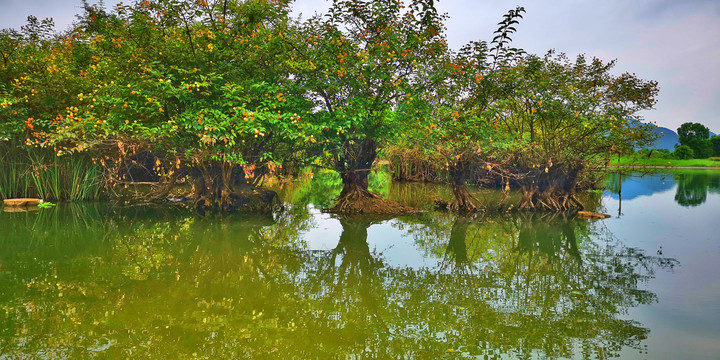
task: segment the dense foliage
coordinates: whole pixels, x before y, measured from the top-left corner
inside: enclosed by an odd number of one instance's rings
[[[715,135],[711,137],[710,136],[710,140],[713,151],[713,155],[716,156],[720,156],[720,135]]]
[[[688,122],[682,124],[677,130],[680,146],[686,146],[691,149],[694,158],[706,158],[713,155],[713,144],[710,139],[710,133],[708,128],[699,123],[694,123]]]
[[[530,208],[564,209],[583,206],[574,196],[574,191],[585,174],[604,165],[611,154],[627,152],[652,142],[651,126],[640,121],[636,112],[653,107],[658,90],[656,82],[642,80],[631,74],[612,75],[614,62],[605,63],[598,59],[587,60],[582,54],[572,61],[563,54],[548,53],[544,56],[529,55],[506,46],[523,9],[519,8],[508,13],[498,29],[496,38],[489,44],[482,42],[471,43],[447,59],[444,70],[435,71],[444,78],[429,96],[424,126],[417,136],[434,145],[429,150],[430,156],[437,155],[445,162],[455,190],[456,201],[452,206],[461,211],[473,211],[477,206],[464,186],[473,169],[486,169],[484,176],[508,189],[511,181],[521,186],[525,196],[520,206]]]
[[[653,140],[648,126],[641,123],[636,112],[653,107],[657,84],[628,74],[613,75],[613,64],[581,56],[573,61],[561,54],[533,55],[508,47],[524,8],[513,9],[504,16],[492,42],[474,41],[457,51],[448,48],[444,35],[444,16],[437,13],[432,0],[333,1],[327,14],[300,21],[290,18],[288,1],[252,0],[197,1],[147,0],[117,5],[111,10],[86,3],[75,24],[64,33],[54,32],[52,21],[29,18],[25,28],[0,31],[0,138],[3,158],[22,149],[60,157],[80,153],[102,168],[102,184],[110,191],[132,178],[139,167],[158,182],[150,198],[166,198],[172,188],[185,181],[193,183],[192,199],[199,208],[230,210],[253,203],[253,196],[270,201],[273,195],[256,190],[271,171],[290,173],[309,163],[327,167],[340,174],[343,186],[335,211],[403,211],[368,191],[368,173],[387,145],[415,148],[421,157],[447,173],[455,188],[454,209],[470,212],[480,206],[465,186],[473,175],[509,189],[510,183],[521,186],[526,196],[521,207],[563,209],[582,205],[572,195],[586,173],[603,165],[610,155],[623,153]]]
[[[406,9],[402,1],[394,0],[372,1],[353,0],[349,1],[334,1],[327,15],[311,17],[295,31],[295,51],[291,60],[295,70],[295,79],[305,91],[306,97],[315,103],[312,122],[320,130],[316,138],[325,164],[340,173],[344,186],[336,209],[353,211],[359,202],[382,206],[368,190],[367,176],[380,148],[398,135],[403,127],[394,110],[412,102],[414,94],[431,80],[423,75],[438,56],[448,49],[442,34],[443,24],[430,0],[413,0]]]

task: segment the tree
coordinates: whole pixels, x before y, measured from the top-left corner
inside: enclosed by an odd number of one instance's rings
[[[524,52],[506,46],[525,8],[519,7],[508,12],[500,23],[494,39],[490,44],[484,41],[468,43],[456,53],[449,50],[423,75],[430,79],[431,86],[424,89],[417,99],[399,108],[402,118],[408,125],[405,131],[409,135],[400,146],[412,148],[446,169],[452,186],[455,199],[449,208],[464,213],[472,212],[480,208],[479,200],[468,191],[467,182],[479,167],[500,176],[505,174],[495,151],[496,144],[505,142],[504,134],[497,132],[497,124],[492,120],[498,104],[505,96],[504,84],[498,76],[497,67],[509,66]]]
[[[695,158],[706,158],[712,155],[713,151],[712,148],[712,144],[709,139],[710,136],[709,129],[701,124],[688,122],[681,125],[677,130],[680,145],[686,145],[693,150]]]
[[[521,208],[566,209],[583,205],[573,196],[576,188],[587,171],[603,166],[611,153],[622,153],[654,141],[650,125],[641,122],[636,112],[653,107],[658,83],[639,79],[632,74],[610,75],[615,62],[605,63],[597,59],[588,62],[584,55],[572,61],[563,54],[548,53],[543,57],[526,54],[520,50],[506,47],[523,10],[519,8],[509,12],[501,23],[490,49],[485,42],[470,43],[457,54],[448,54],[433,72],[441,79],[425,94],[426,104],[421,103],[409,117],[425,119],[414,133],[421,141],[414,140],[433,150],[426,151],[446,165],[456,198],[450,208],[463,212],[477,209],[478,202],[467,190],[466,183],[472,173],[480,173],[491,182],[508,188],[511,179],[523,188],[524,196]]]
[[[115,176],[114,183],[121,182],[119,169],[137,152],[148,151],[159,157],[154,171],[161,172],[163,181],[152,197],[163,198],[178,181],[187,176],[193,180],[195,203],[201,208],[234,210],[248,199],[237,198],[236,189],[255,189],[268,172],[268,162],[280,162],[297,154],[300,143],[306,141],[302,115],[309,109],[309,103],[296,93],[293,82],[289,82],[285,56],[287,50],[283,35],[288,28],[287,3],[261,0],[211,2],[203,1],[189,2],[170,0],[156,0],[116,6],[111,13],[99,7],[86,5],[76,30],[77,40],[70,43],[72,55],[85,57],[89,63],[78,75],[92,87],[75,95],[74,104],[56,118],[51,139],[54,145],[96,153]]]
[[[418,75],[447,47],[442,34],[443,26],[431,0],[413,0],[407,9],[402,1],[393,0],[371,1],[354,0],[333,2],[327,14],[310,18],[294,34],[293,77],[305,90],[306,97],[316,104],[311,119],[317,133],[310,141],[316,145],[317,152],[328,166],[341,174],[343,189],[334,210],[340,212],[381,212],[399,208],[381,200],[368,191],[368,173],[378,154],[387,141],[397,135],[401,126],[394,112],[400,105],[413,100],[414,92],[425,85],[426,79]]]
[[[33,16],[29,16],[26,23],[20,30],[8,29],[0,30],[0,141],[11,141],[14,145],[25,144],[37,144],[36,140],[43,138],[56,112],[68,106],[67,101],[80,84],[72,76],[76,65],[73,61],[67,62],[63,54],[66,45],[72,35],[61,36],[55,33],[52,19],[39,20]]]
[[[720,156],[720,135],[715,135],[711,137],[710,136],[710,140],[714,156]]]
[[[605,63],[598,59],[587,60],[582,54],[572,61],[563,54],[557,55],[551,52],[542,57],[532,55],[526,56],[514,66],[501,69],[503,79],[510,88],[507,98],[502,100],[496,115],[500,131],[513,140],[505,146],[507,155],[513,159],[513,167],[524,193],[521,208],[565,209],[583,206],[573,195],[584,174],[590,170],[602,167],[610,154],[630,151],[636,147],[650,144],[655,138],[651,130],[652,126],[641,122],[637,112],[653,107],[658,90],[656,82],[643,80],[627,73],[617,76],[610,73],[616,62]]]
[[[686,160],[695,158],[695,153],[693,149],[687,145],[680,145],[675,148],[673,155],[676,159]]]

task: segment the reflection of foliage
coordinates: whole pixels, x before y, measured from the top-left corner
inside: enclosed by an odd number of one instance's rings
[[[306,205],[311,203],[316,206],[326,208],[333,204],[333,203],[343,188],[341,176],[336,172],[323,169],[319,169],[311,179],[307,178],[303,178],[296,182],[283,184],[282,191],[286,200],[293,204],[300,205],[298,204]],[[390,177],[386,172],[374,171],[368,175],[369,190],[384,197],[388,196],[391,181]]]
[[[619,173],[609,173],[604,179],[604,188],[614,194],[620,193],[622,189],[623,178],[623,174]]]
[[[37,259],[37,252],[31,245],[27,251],[3,255],[2,263],[14,266],[0,268],[0,277],[6,285],[0,293],[0,303],[5,310],[0,337],[0,345],[10,357],[40,357],[44,354],[64,358],[83,358],[101,354],[111,358],[145,357],[166,359],[166,354],[178,354],[182,358],[194,358],[193,352],[210,356],[213,343],[251,342],[247,329],[237,327],[238,333],[225,335],[221,330],[233,327],[232,320],[256,324],[262,330],[277,328],[277,320],[262,307],[278,308],[283,299],[277,295],[289,280],[284,274],[297,272],[297,252],[291,243],[305,222],[306,216],[286,213],[278,220],[284,223],[272,226],[272,219],[208,218],[165,216],[156,214],[113,215],[113,220],[88,219],[87,226],[95,231],[80,239],[85,250],[68,252],[67,248],[56,249],[60,254],[47,260]],[[40,240],[42,246],[52,245],[52,241],[72,242],[72,231],[82,230],[83,224],[66,223],[68,233],[57,232],[55,239]],[[20,249],[27,239],[15,236],[8,244]],[[234,348],[220,357],[249,356]],[[272,346],[271,336],[267,336],[267,345]],[[165,344],[161,350],[154,344]]]
[[[295,358],[442,358],[446,356],[569,356],[582,345],[584,357],[610,357],[623,345],[636,345],[648,330],[630,320],[618,319],[629,307],[654,301],[654,295],[639,288],[658,267],[674,267],[675,261],[650,256],[612,241],[592,240],[603,232],[579,220],[538,215],[470,218],[456,218],[449,214],[424,213],[395,220],[395,225],[406,230],[430,256],[446,259],[438,269],[394,267],[368,243],[368,228],[384,219],[359,216],[339,218],[343,231],[336,247],[326,251],[306,251],[299,235],[312,220],[303,207],[293,207],[275,218],[211,217],[199,218],[183,213],[167,214],[148,209],[112,210],[84,210],[81,222],[66,221],[60,207],[37,215],[3,214],[0,225],[19,230],[1,241],[9,251],[0,254],[0,308],[0,347],[9,358],[53,357],[62,358]]]
[[[619,318],[630,307],[656,301],[655,295],[640,288],[641,284],[653,277],[655,268],[672,268],[677,264],[676,260],[650,256],[637,249],[627,248],[615,242],[609,233],[605,243],[590,238],[604,235],[584,221],[547,214],[527,214],[507,218],[487,217],[473,220],[448,217],[440,221],[415,225],[410,229],[419,245],[434,254],[443,253],[455,260],[449,276],[463,287],[457,291],[469,294],[463,301],[472,303],[477,307],[465,306],[470,313],[486,318],[489,310],[493,313],[491,320],[509,325],[498,338],[486,336],[483,340],[510,353],[529,354],[542,348],[548,356],[571,356],[573,341],[598,357],[610,356],[622,346],[637,346],[649,331],[633,321]],[[467,282],[467,271],[456,272],[460,268],[478,272],[473,282]],[[471,335],[460,332],[458,340]],[[461,237],[465,237],[465,244],[459,243]],[[495,325],[484,325],[497,330]]]
[[[710,174],[702,172],[697,173],[691,172],[684,173],[675,174],[675,180],[677,184],[677,191],[675,197],[675,201],[680,205],[688,207],[697,206],[704,203],[706,201],[708,191],[715,192],[720,191],[720,177],[714,176]]]

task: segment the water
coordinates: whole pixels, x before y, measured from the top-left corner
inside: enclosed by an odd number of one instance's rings
[[[339,359],[538,358],[717,358],[720,354],[720,221],[720,172],[687,172],[641,177],[609,177],[605,194],[587,194],[582,201],[614,216],[604,221],[581,220],[562,214],[521,214],[467,218],[433,212],[392,218],[377,216],[337,216],[321,213],[314,204],[328,204],[338,184],[318,176],[314,182],[285,185],[281,190],[289,204],[287,212],[274,216],[197,216],[179,209],[121,208],[105,204],[60,207],[25,213],[0,213],[0,359],[71,358],[198,358]],[[452,196],[446,187],[417,184],[391,185],[376,183],[375,187],[397,201],[429,209],[433,199]],[[484,190],[479,197],[492,202],[499,194]]]
[[[651,353],[650,358],[702,358],[715,359],[720,357],[720,178],[718,171],[680,171],[675,174],[657,174],[636,178],[623,178],[622,197],[612,193],[604,202],[608,212],[617,216],[605,222],[608,229],[627,246],[636,247],[677,259],[682,264],[671,272],[656,272],[656,278],[649,283],[648,288],[658,295],[658,302],[649,306],[642,306],[632,309],[629,315],[653,331],[645,344]]]

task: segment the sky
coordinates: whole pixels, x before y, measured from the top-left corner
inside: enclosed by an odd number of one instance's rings
[[[573,57],[581,53],[607,61],[617,60],[616,73],[632,72],[640,78],[659,82],[660,93],[655,109],[641,113],[646,121],[675,130],[684,122],[699,122],[715,133],[720,133],[720,0],[606,0],[602,1],[556,0],[435,0],[438,10],[449,17],[446,23],[448,40],[451,47],[457,49],[470,41],[491,40],[498,23],[508,10],[522,5],[526,11],[517,28],[512,46],[541,55],[552,49]],[[67,28],[81,8],[81,0],[0,0],[0,28],[20,28],[29,14],[40,18],[53,17],[58,31]],[[306,17],[317,12],[323,13],[331,3],[326,0],[297,0],[293,5],[294,15]]]

